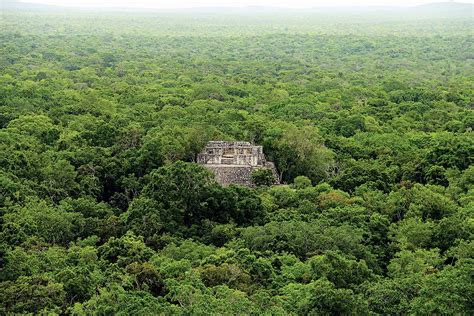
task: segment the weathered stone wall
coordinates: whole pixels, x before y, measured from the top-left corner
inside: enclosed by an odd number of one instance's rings
[[[247,165],[256,166],[261,166],[265,165],[265,157],[263,153],[263,146],[254,146],[247,142],[210,141],[205,148],[198,156],[198,163],[203,164]]]
[[[239,184],[239,185],[252,186],[252,180],[251,175],[254,170],[262,168],[268,168],[272,170],[275,178],[275,184],[278,184],[278,175],[275,167],[272,162],[267,162],[264,155],[262,146],[254,146],[247,142],[210,141],[205,148],[198,156],[198,162],[213,171],[216,176],[216,180],[222,185]]]
[[[274,163],[273,162],[269,162],[267,161],[265,165],[266,168],[271,169],[275,180],[275,184],[279,184],[279,175],[276,168]]]
[[[214,165],[204,165],[205,167],[210,169],[216,176],[216,181],[223,185],[237,184],[241,185],[252,186],[251,175],[253,168],[245,166],[236,166]]]
[[[277,172],[274,165],[270,164],[265,167],[234,166],[216,165],[202,165],[209,169],[215,174],[217,182],[224,186],[227,186],[231,184],[235,184],[247,186],[253,186],[252,179],[252,175],[251,177],[253,171],[262,168],[267,168],[271,169],[274,175],[275,179],[275,184],[279,184]]]

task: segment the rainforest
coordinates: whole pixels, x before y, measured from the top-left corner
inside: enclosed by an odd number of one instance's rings
[[[474,136],[474,53],[472,5],[440,4],[380,13],[369,11],[346,12],[237,10],[143,12],[58,10],[38,7],[3,8],[0,22],[0,314],[97,315],[474,315]],[[243,141],[262,146],[268,160],[274,162],[282,182],[277,186],[265,180],[255,186],[219,185],[210,171],[196,162],[197,154],[212,140]]]

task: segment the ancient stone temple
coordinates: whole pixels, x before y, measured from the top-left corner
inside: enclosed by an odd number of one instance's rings
[[[216,174],[216,179],[220,184],[225,185],[236,184],[248,186],[252,186],[252,180],[251,175],[254,170],[261,168],[268,168],[272,170],[275,177],[275,183],[279,183],[274,163],[266,161],[262,146],[255,146],[248,142],[237,141],[233,142],[229,141],[210,141],[202,152],[198,156],[197,162],[212,170]]]

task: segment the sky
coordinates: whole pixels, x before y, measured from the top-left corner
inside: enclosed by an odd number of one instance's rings
[[[352,0],[354,1],[346,0],[22,0],[22,2],[37,3],[59,5],[81,7],[111,7],[134,8],[158,8],[162,9],[185,8],[208,7],[235,7],[258,6],[264,6],[290,8],[330,7],[355,6],[412,6],[429,3],[446,1],[448,0]],[[467,0],[458,2],[474,3],[474,0],[471,1]]]

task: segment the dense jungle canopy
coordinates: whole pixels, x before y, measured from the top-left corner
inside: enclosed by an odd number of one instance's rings
[[[239,12],[81,12],[44,9],[3,10],[0,25],[0,314],[29,313],[91,315],[212,314],[235,315],[327,315],[370,314],[399,315],[474,314],[474,169],[472,162],[474,151],[474,62],[472,10],[443,10],[431,6],[397,12]],[[265,153],[282,174],[284,186],[220,187],[208,170],[193,162],[208,140],[243,140],[264,146]]]

